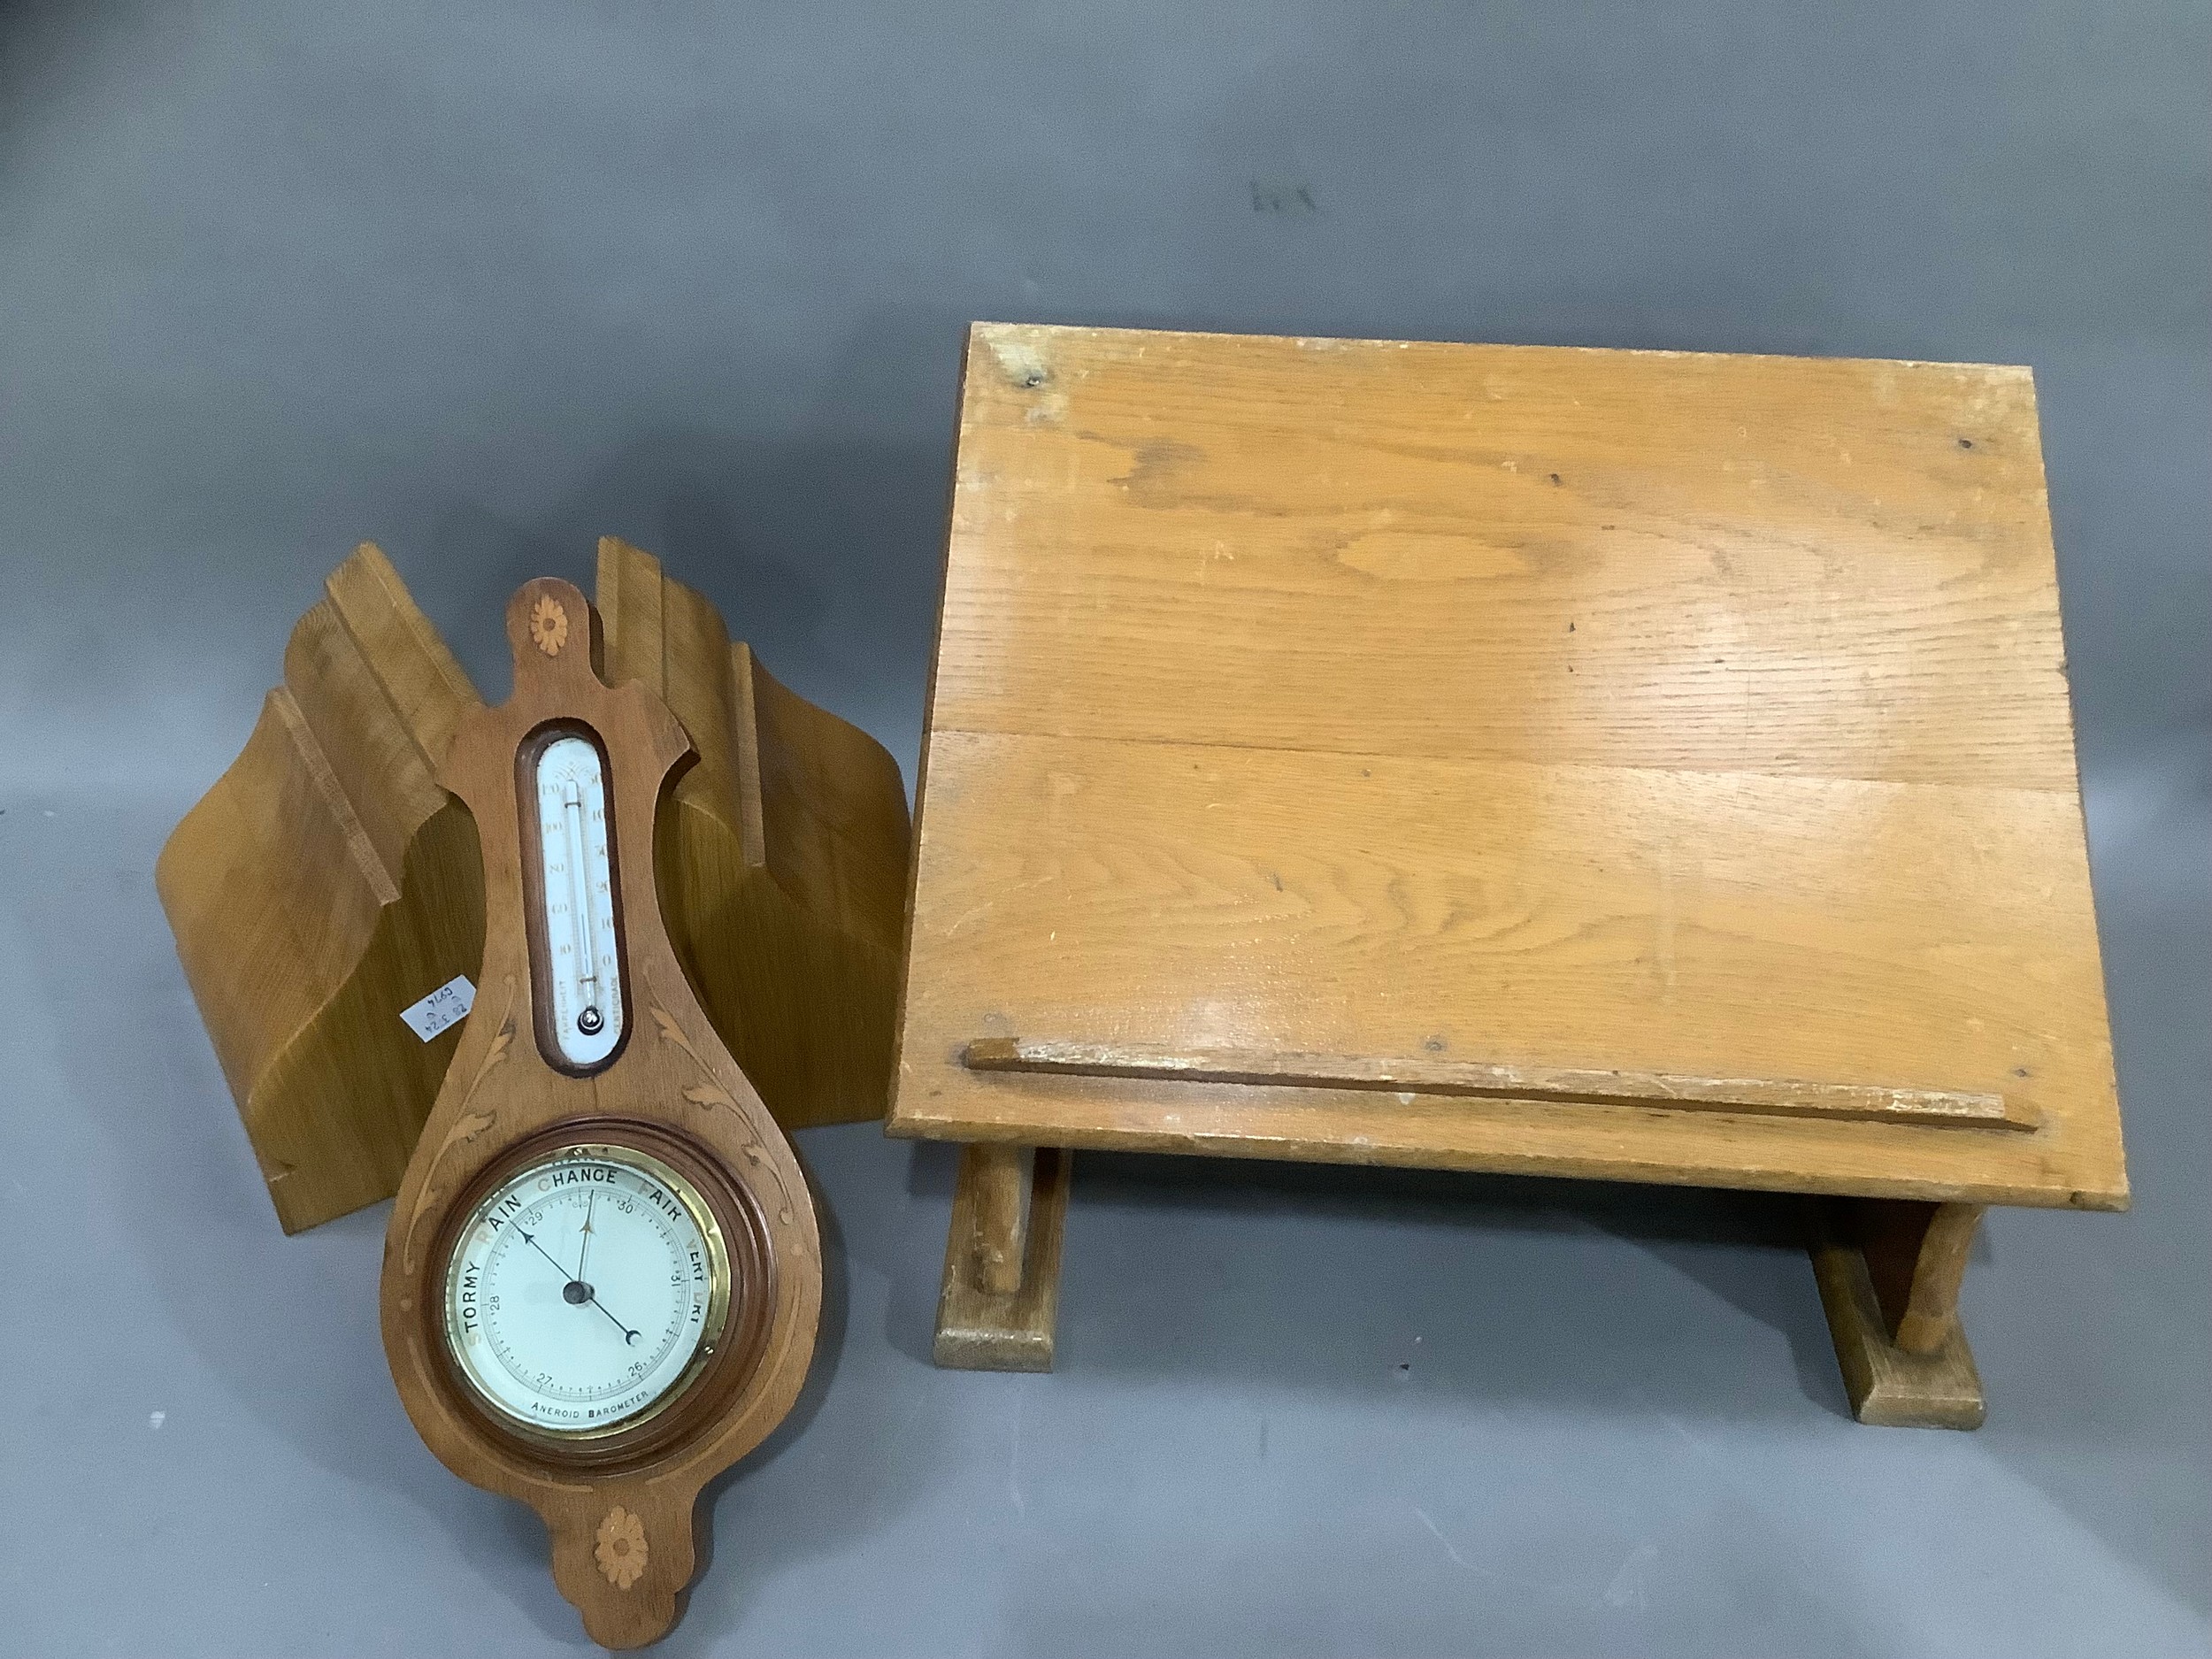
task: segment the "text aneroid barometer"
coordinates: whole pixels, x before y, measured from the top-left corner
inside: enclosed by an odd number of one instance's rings
[[[440,779],[474,814],[485,871],[486,945],[475,1005],[397,1197],[387,1240],[383,1302],[386,1348],[409,1414],[435,1454],[465,1479],[528,1502],[548,1522],[556,1580],[601,1643],[635,1647],[666,1632],[694,1567],[694,1514],[701,1486],[757,1444],[788,1410],[809,1365],[820,1302],[819,1240],[807,1187],[788,1144],[694,999],[661,922],[651,857],[657,807],[690,744],[667,709],[638,683],[610,689],[597,677],[597,618],[574,587],[544,579],[525,586],[508,610],[517,684],[507,704],[473,715],[457,733]]]

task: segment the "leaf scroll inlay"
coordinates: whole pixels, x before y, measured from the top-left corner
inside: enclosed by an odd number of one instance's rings
[[[680,1092],[687,1102],[703,1110],[725,1110],[733,1117],[745,1135],[741,1148],[749,1164],[773,1183],[780,1199],[779,1219],[787,1225],[794,1221],[790,1196],[780,1170],[769,1157],[752,1116],[718,1081],[711,1066],[683,1033],[677,1021],[656,1002],[649,1010],[662,1038],[681,1050],[697,1066],[706,1081],[687,1086]]]

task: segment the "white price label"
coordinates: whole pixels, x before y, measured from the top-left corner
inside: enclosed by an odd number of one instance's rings
[[[476,989],[465,976],[457,976],[405,1010],[399,1016],[426,1043],[470,1014]]]

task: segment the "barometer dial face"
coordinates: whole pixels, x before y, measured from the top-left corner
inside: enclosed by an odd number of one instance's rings
[[[619,1043],[624,1019],[606,788],[600,749],[589,739],[572,733],[555,737],[539,753],[534,768],[540,871],[541,937],[544,940],[552,1038],[565,1065],[580,1071],[595,1067],[610,1056]]]
[[[729,1255],[713,1213],[693,1183],[667,1164],[630,1148],[589,1144],[564,1148],[509,1174],[473,1209],[454,1248],[446,1275],[446,1335],[457,1371],[472,1393],[497,1415],[541,1433],[586,1438],[611,1432],[657,1413],[694,1380],[720,1338],[730,1296]]]

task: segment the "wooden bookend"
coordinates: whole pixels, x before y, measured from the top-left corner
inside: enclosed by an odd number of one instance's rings
[[[636,680],[664,699],[693,736],[702,759],[679,781],[660,825],[657,859],[662,897],[687,969],[722,1038],[786,1128],[880,1118],[887,1105],[910,841],[908,806],[896,761],[867,734],[790,692],[767,673],[744,642],[732,643],[714,606],[664,573],[658,559],[615,538],[599,542],[596,594],[607,629],[609,680]]]
[[[364,542],[327,580],[325,597],[300,619],[285,650],[283,683],[270,693],[245,750],[172,833],[157,863],[156,883],[192,987],[285,1232],[297,1232],[389,1195],[396,1189],[458,1038],[453,1028],[424,1043],[400,1021],[399,1012],[458,974],[475,975],[482,949],[483,900],[476,828],[466,811],[436,784],[435,771],[460,719],[482,704],[475,690],[378,548]]]
[[[393,1194],[457,1041],[451,1027],[423,1043],[398,1015],[457,975],[478,976],[483,908],[476,827],[434,780],[455,726],[482,701],[380,550],[365,542],[333,575],[287,646],[283,684],[271,693],[246,749],[170,836],[155,874],[184,967],[286,1232],[308,1228]],[[910,826],[897,764],[867,735],[779,686],[700,595],[664,578],[652,556],[609,539],[598,555],[609,672],[644,681],[683,721],[702,754],[664,816],[656,857],[671,934],[718,1030],[786,1128],[880,1117],[887,1101]]]

